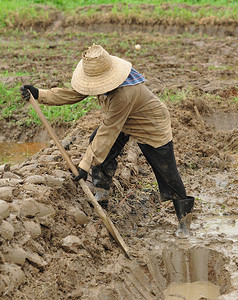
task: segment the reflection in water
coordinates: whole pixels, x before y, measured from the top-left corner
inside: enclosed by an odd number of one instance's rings
[[[220,294],[219,289],[219,287],[215,285],[210,282],[202,281],[196,281],[198,282],[188,283],[174,283],[176,282],[171,283],[168,287],[164,292],[165,300],[196,300],[203,299],[216,300]]]
[[[1,142],[0,145],[0,164],[9,163],[13,163],[11,164],[17,163],[21,163],[42,149],[44,149],[48,146],[44,143],[33,142],[31,143],[23,143],[5,142]]]

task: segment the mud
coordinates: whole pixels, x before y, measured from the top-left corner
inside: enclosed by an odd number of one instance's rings
[[[80,188],[75,187],[67,167],[60,154],[43,129],[38,126],[30,128],[13,124],[27,115],[28,104],[9,119],[1,120],[1,142],[49,142],[46,148],[20,163],[0,168],[0,287],[1,299],[88,299],[92,300],[117,299],[164,299],[164,293],[171,283],[188,283],[207,282],[210,287],[217,286],[221,295],[218,299],[238,299],[238,253],[237,210],[238,190],[237,166],[238,136],[236,117],[238,112],[237,97],[237,39],[233,37],[207,37],[195,35],[169,35],[157,33],[115,33],[97,34],[86,32],[79,34],[75,28],[62,28],[56,32],[49,31],[40,33],[24,31],[13,38],[7,35],[1,37],[3,52],[0,70],[14,70],[14,74],[0,78],[10,87],[17,83],[32,83],[45,89],[57,85],[62,86],[70,81],[72,70],[82,51],[93,42],[102,44],[108,51],[132,61],[134,66],[146,76],[148,86],[162,98],[168,90],[179,93],[179,99],[165,99],[171,115],[177,164],[189,195],[194,195],[196,199],[191,227],[192,237],[188,240],[180,240],[175,235],[177,223],[173,206],[170,202],[160,202],[155,178],[147,163],[134,142],[129,142],[118,161],[119,165],[113,182],[108,211],[109,216],[122,235],[130,250],[131,260],[127,259],[105,228]],[[90,134],[100,124],[102,117],[101,110],[94,110],[73,124],[57,123],[54,127],[75,164],[79,162],[87,147]],[[134,45],[141,43],[141,51],[135,50]],[[31,73],[23,76],[17,75],[20,71]],[[89,173],[88,184],[94,193]]]
[[[202,228],[195,233],[198,235],[208,234],[211,233],[215,236],[226,236],[226,238],[231,240],[235,242],[238,241],[238,217],[237,215],[233,216],[232,215],[228,216],[215,216],[205,219]]]
[[[220,112],[216,113],[213,113],[208,116],[204,116],[204,119],[206,123],[214,127],[214,130],[219,131],[227,131],[232,130],[236,128],[238,128],[238,114],[234,112],[228,113]]]

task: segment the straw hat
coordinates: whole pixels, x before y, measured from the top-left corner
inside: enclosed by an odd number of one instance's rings
[[[86,95],[97,95],[105,93],[110,91],[116,88],[125,81],[129,74],[132,66],[130,62],[126,61],[115,56],[111,56],[108,52],[99,45],[92,44],[94,45],[82,54],[82,59],[81,59],[73,73],[71,84],[74,90],[81,94]]]

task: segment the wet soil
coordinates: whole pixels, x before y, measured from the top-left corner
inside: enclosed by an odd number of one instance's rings
[[[210,282],[219,287],[220,294],[230,294],[231,299],[237,299],[238,277],[237,262],[238,247],[237,216],[238,184],[237,169],[238,137],[237,120],[230,117],[238,113],[237,95],[238,71],[236,50],[238,40],[234,37],[207,37],[195,35],[169,35],[156,32],[147,33],[115,32],[105,33],[80,32],[71,26],[55,32],[22,32],[16,36],[4,35],[1,39],[4,55],[1,54],[1,70],[11,70],[12,74],[2,78],[10,87],[17,82],[32,83],[41,88],[63,85],[70,82],[72,71],[84,49],[94,42],[102,44],[109,52],[132,61],[135,68],[145,75],[148,87],[155,93],[164,97],[166,91],[174,92],[166,102],[171,114],[176,160],[188,194],[196,197],[193,220],[191,225],[192,237],[188,240],[180,240],[174,234],[177,224],[173,206],[169,201],[161,203],[154,175],[135,143],[129,142],[118,161],[119,165],[113,182],[109,205],[108,214],[130,248],[131,260],[126,258],[116,243],[108,234],[80,187],[76,188],[66,165],[57,149],[40,128],[15,127],[9,120],[1,120],[4,131],[2,141],[27,141],[50,142],[49,146],[21,164],[14,165],[9,169],[0,168],[0,251],[0,290],[2,299],[144,299],[163,299],[165,289],[173,282]],[[75,123],[59,125],[59,134],[75,164],[79,162],[87,147],[90,134],[100,123],[103,117],[100,110],[93,110]],[[26,113],[26,106],[15,115],[16,119],[23,118]],[[140,52],[133,47],[138,43],[142,46]],[[94,193],[89,174],[88,183]],[[19,71],[29,74],[19,75]]]

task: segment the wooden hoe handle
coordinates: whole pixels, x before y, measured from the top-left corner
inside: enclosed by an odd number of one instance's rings
[[[112,236],[121,247],[124,252],[129,259],[129,255],[128,252],[129,250],[117,229],[115,227],[112,222],[108,216],[99,204],[92,193],[87,184],[83,179],[80,179],[79,181],[82,188],[87,197],[94,207],[98,215]],[[29,100],[40,119],[58,148],[61,153],[62,156],[71,170],[76,177],[79,173],[76,167],[62,145],[50,124],[49,123],[45,116],[42,112],[38,104],[32,95],[30,95],[30,99]]]

